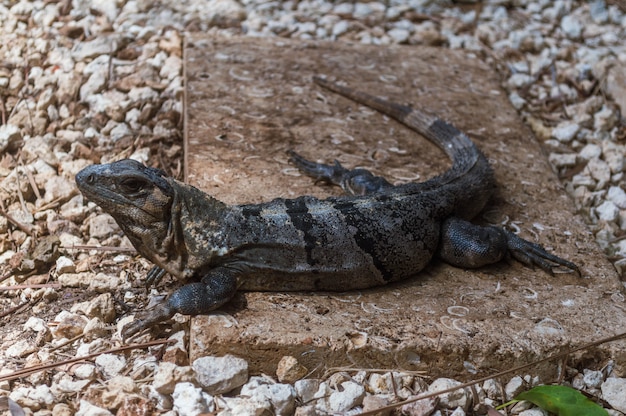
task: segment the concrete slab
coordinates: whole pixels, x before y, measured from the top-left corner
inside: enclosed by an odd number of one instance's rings
[[[241,293],[218,314],[192,319],[191,359],[202,355],[232,353],[248,358],[253,371],[273,374],[282,355],[293,355],[310,369],[349,365],[358,367],[427,370],[431,373],[467,379],[483,372],[506,368],[618,332],[626,320],[625,305],[617,275],[597,246],[550,167],[539,145],[513,109],[490,68],[463,52],[417,47],[375,47],[342,43],[295,42],[286,40],[241,38],[221,39],[200,36],[189,39],[185,63],[187,82],[186,164],[188,182],[229,203],[259,202],[273,198],[312,194],[321,197],[339,193],[335,188],[315,186],[287,163],[286,150],[291,148],[310,158],[330,161],[336,158],[347,166],[363,166],[398,182],[437,175],[449,165],[445,155],[422,138],[378,113],[315,87],[310,77],[321,74],[345,81],[352,87],[434,112],[468,133],[493,163],[500,189],[481,221],[508,222],[520,229],[523,237],[538,242],[581,267],[582,279],[571,274],[550,275],[511,262],[467,272],[436,261],[415,279],[381,288],[354,293]],[[600,360],[610,354],[624,363],[624,343],[604,346],[587,354],[589,359]],[[550,365],[537,368],[538,372],[550,370]]]

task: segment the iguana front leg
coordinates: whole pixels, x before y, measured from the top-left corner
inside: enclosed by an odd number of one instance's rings
[[[548,273],[553,274],[554,267],[563,266],[580,274],[578,267],[573,263],[549,253],[540,245],[523,239],[504,229],[491,226],[484,227],[453,217],[444,221],[441,230],[441,241],[439,249],[439,256],[448,263],[458,267],[467,268],[475,268],[500,261],[508,254],[525,265],[531,267],[537,266]]]
[[[220,307],[233,297],[237,289],[236,270],[219,267],[211,270],[200,282],[189,283],[183,286],[170,295],[164,302],[149,310],[138,314],[132,322],[124,326],[121,333],[123,339],[127,339],[145,329],[170,318],[176,313],[191,315],[205,314]]]

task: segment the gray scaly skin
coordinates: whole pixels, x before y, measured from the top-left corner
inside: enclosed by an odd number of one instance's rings
[[[260,204],[226,205],[197,189],[168,177],[163,172],[132,160],[89,166],[77,174],[76,181],[81,192],[114,218],[140,254],[156,264],[147,277],[148,284],[156,283],[166,271],[181,280],[199,280],[182,286],[155,308],[141,313],[121,331],[126,338],[178,313],[191,315],[205,314],[221,306],[233,297],[237,289],[269,291],[316,290],[343,291],[373,287],[413,276],[427,265],[435,255],[458,267],[473,268],[500,261],[508,254],[527,265],[538,266],[549,273],[559,265],[578,273],[576,265],[544,251],[540,245],[524,240],[501,228],[476,226],[467,221],[481,211],[494,190],[493,172],[487,160],[467,136],[451,125],[425,113],[316,78],[317,84],[394,118],[438,145],[453,161],[452,167],[441,175],[424,182],[395,186],[363,169],[347,170],[337,162],[333,165],[317,164],[290,151],[291,162],[310,177],[341,186],[349,195],[324,199],[304,196],[293,199],[277,199]]]

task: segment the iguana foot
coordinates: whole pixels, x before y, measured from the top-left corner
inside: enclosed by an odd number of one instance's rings
[[[154,308],[148,311],[141,312],[136,315],[134,320],[123,327],[121,331],[122,340],[126,340],[142,331],[170,318],[177,312],[166,302],[165,302],[158,305]]]
[[[575,272],[580,276],[580,270],[575,264],[571,262],[549,253],[540,245],[523,239],[512,233],[503,229],[507,239],[508,250],[512,257],[524,264],[530,267],[537,266],[548,273],[553,274],[554,267],[562,266]]]

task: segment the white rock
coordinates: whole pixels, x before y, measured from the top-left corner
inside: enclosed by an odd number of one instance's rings
[[[450,416],[465,416],[466,414],[464,410],[460,407],[457,407],[451,414],[450,412]]]
[[[171,395],[166,395],[159,393],[150,385],[149,385],[142,388],[142,393],[147,396],[149,400],[150,400],[154,403],[156,408],[161,414],[166,415],[173,416],[173,414],[165,411],[173,409],[173,404]]]
[[[97,72],[101,72],[107,74],[108,74],[109,70],[109,66],[111,62],[111,56],[107,55],[99,56],[84,66],[82,70],[82,75],[91,75]]]
[[[468,408],[471,400],[466,390],[467,389],[459,389],[448,393],[442,394],[438,396],[440,399],[440,406],[449,409],[455,409],[459,407],[466,409]],[[460,382],[449,378],[438,378],[428,388],[428,392],[431,393],[448,389],[460,385]]]
[[[602,148],[599,146],[595,144],[591,143],[589,143],[582,148],[579,153],[579,156],[586,160],[588,160],[601,157],[602,152]]]
[[[507,84],[510,88],[520,88],[526,85],[530,84],[534,82],[534,78],[530,75],[521,73],[518,73],[514,74],[508,79]]]
[[[312,34],[316,32],[317,26],[314,22],[306,21],[308,22],[298,22],[295,24],[296,30],[299,33],[303,33]]]
[[[579,131],[580,127],[577,123],[571,122],[566,121],[558,124],[552,131],[552,136],[561,142],[570,142],[575,136],[578,131]]]
[[[159,94],[154,90],[149,87],[134,87],[128,92],[128,96],[130,100],[134,103],[152,100],[157,99]]]
[[[295,382],[294,387],[297,395],[301,402],[306,403],[313,399],[320,386],[320,381],[317,379],[303,379]]]
[[[614,110],[609,107],[605,106],[599,111],[594,114],[594,129],[601,131],[608,131],[614,127],[618,121],[618,117]]]
[[[350,15],[353,13],[354,9],[354,4],[350,3],[339,3],[334,6],[332,11],[336,14],[345,15]]]
[[[19,1],[14,3],[14,4],[10,9],[11,14],[18,15],[25,15],[29,16],[33,11],[35,7],[32,2],[23,1]]]
[[[97,71],[90,75],[89,79],[80,87],[80,97],[82,101],[86,101],[89,97],[95,94],[104,88],[107,82],[107,74],[103,71]]]
[[[98,368],[103,375],[108,378],[112,378],[120,374],[126,365],[126,359],[123,355],[118,355],[105,353],[100,355],[95,359],[95,363]]]
[[[626,378],[615,378],[611,377],[604,381],[601,386],[602,398],[608,402],[614,409],[624,413],[626,413],[626,393]]]
[[[315,406],[316,405],[308,404],[307,405],[303,405],[298,407],[295,412],[293,416],[319,416],[320,413],[318,411]]]
[[[606,200],[601,205],[596,208],[596,212],[600,220],[611,222],[616,221],[619,215],[619,208],[611,201]]]
[[[107,237],[120,229],[114,219],[108,214],[100,214],[88,220],[89,231],[89,235],[94,238],[98,239]]]
[[[450,49],[463,49],[472,51],[476,51],[481,50],[482,46],[477,40],[474,36],[467,34],[456,35],[448,34],[448,41]],[[532,82],[532,78],[525,74],[515,74],[508,80],[511,82],[522,82],[522,85]]]
[[[45,110],[54,105],[55,99],[55,91],[50,88],[46,88],[40,95],[37,101],[36,109],[41,110]]]
[[[26,323],[24,323],[23,328],[25,330],[31,330],[35,332],[40,332],[45,331],[49,329],[46,323],[43,319],[34,317],[29,317]]]
[[[18,404],[23,407],[29,408],[31,411],[40,409],[55,403],[55,398],[47,385],[44,384],[33,387],[19,387],[15,388],[9,393],[9,397]]]
[[[88,97],[85,101],[89,104],[91,112],[105,112],[108,116],[117,121],[122,121],[125,117],[125,113],[130,104],[130,100],[126,94],[116,90],[105,91],[101,94],[95,94]]]
[[[271,404],[268,400],[259,401],[252,397],[238,396],[236,397],[223,397],[222,399],[224,403],[224,409],[218,413],[218,416],[264,416],[273,414]]]
[[[190,382],[194,381],[194,374],[191,366],[179,366],[170,362],[164,361],[160,362],[152,384],[156,391],[162,394],[172,394],[174,391],[177,384],[183,382]]]
[[[335,38],[342,35],[348,31],[350,27],[350,25],[348,21],[344,20],[340,20],[333,25],[331,33],[333,38]]]
[[[601,371],[584,369],[583,382],[590,388],[597,388],[601,386],[604,380],[604,376]]]
[[[495,400],[500,400],[502,395],[502,387],[501,383],[496,380],[492,379],[487,379],[483,384],[483,388],[488,398]]]
[[[583,186],[588,188],[592,188],[595,187],[595,181],[587,174],[582,173],[580,174],[576,174],[572,179],[572,185],[577,188]]]
[[[37,347],[33,344],[27,340],[18,340],[6,349],[4,353],[5,356],[11,358],[21,358],[26,356],[36,351],[37,351]]]
[[[44,186],[45,192],[44,196],[44,200],[47,204],[53,201],[59,201],[64,202],[68,200],[72,197],[76,190],[75,184],[73,181],[71,182],[63,176],[53,176],[47,180]]]
[[[617,186],[611,186],[608,191],[607,198],[615,204],[618,208],[622,209],[626,209],[626,192],[621,188]]]
[[[573,39],[579,39],[582,33],[583,27],[581,23],[576,16],[569,14],[563,17],[561,21],[561,28],[568,38]]]
[[[93,40],[84,42],[77,42],[72,49],[71,54],[72,58],[76,61],[84,61],[102,55],[111,54],[117,50],[117,39],[113,36],[96,36]]]
[[[596,189],[603,189],[608,182],[610,181],[611,177],[611,171],[609,166],[606,162],[601,159],[593,159],[588,162],[585,170],[588,171],[592,178],[597,181]]]
[[[90,7],[100,12],[108,18],[109,22],[114,22],[118,14],[117,2],[113,1],[105,0],[93,0],[89,2]],[[124,4],[121,1],[120,4]]]
[[[192,363],[192,367],[195,372],[198,382],[208,393],[213,395],[226,393],[244,384],[248,378],[248,361],[231,355],[227,355],[222,357],[201,357],[197,359]]]
[[[68,130],[58,130],[56,133],[57,138],[60,140],[68,142],[75,142],[83,139],[84,136],[82,131]]]
[[[52,140],[57,140],[51,135],[44,136],[36,136],[25,139],[22,149],[22,159],[25,159],[29,162],[37,158],[41,159],[50,166],[58,166],[59,161],[52,150]]]
[[[610,67],[606,80],[606,92],[612,96],[616,103],[620,108],[622,115],[626,114],[626,67],[623,65],[614,65]],[[626,16],[623,21],[626,23]]]
[[[113,414],[107,410],[100,407],[94,405],[85,400],[80,400],[79,408],[75,415],[78,416],[113,416]]]
[[[118,375],[108,380],[105,384],[105,389],[102,393],[101,400],[101,404],[105,407],[111,409],[117,409],[122,405],[127,398],[137,392],[137,387],[134,381],[131,377]]]
[[[160,77],[164,78],[166,80],[171,80],[175,77],[181,74],[182,68],[182,61],[180,57],[172,55],[166,58],[164,63],[159,72]]]
[[[260,402],[267,401],[271,403],[276,415],[291,415],[295,410],[295,405],[296,391],[290,384],[278,384],[267,378],[263,377],[251,377],[250,381],[243,386],[241,392],[241,396],[248,396],[252,399]]]
[[[57,77],[57,81],[59,81],[59,77],[67,75],[74,70],[75,63],[71,56],[71,52],[69,48],[57,44],[55,48],[51,49],[48,53],[47,58],[47,63],[54,66],[59,69],[55,72]]]
[[[103,293],[90,300],[74,304],[70,310],[73,313],[79,313],[90,318],[100,318],[103,322],[111,323],[114,319],[116,315],[114,305],[113,297],[111,293]]]
[[[95,340],[90,342],[85,342],[79,345],[76,352],[75,357],[81,357],[86,356],[92,354],[105,348],[104,340],[100,339]]]
[[[574,376],[574,377],[571,382],[571,387],[578,390],[582,390],[582,389],[586,388],[585,384],[583,380],[583,374],[579,373]]]
[[[64,286],[71,287],[88,287],[91,277],[94,276],[92,272],[81,272],[79,273],[66,273],[62,274],[57,277],[58,282]]]
[[[526,105],[526,100],[519,95],[516,91],[513,91],[509,96],[509,100],[514,107],[515,109],[519,110],[524,107],[525,103]]]
[[[624,158],[625,151],[624,146],[618,145],[613,142],[607,140],[603,142],[603,157],[610,169],[613,174],[618,174],[623,172],[625,163]]]
[[[6,148],[15,144],[22,139],[21,129],[18,126],[10,124],[2,124],[0,127],[0,153],[4,152]]]
[[[506,400],[511,400],[520,393],[524,390],[525,384],[523,378],[519,376],[515,376],[506,384],[505,388]]]
[[[532,409],[524,410],[519,413],[518,412],[518,416],[549,416],[549,413],[539,408],[534,408]]]
[[[385,10],[385,6],[381,3],[375,2],[361,3],[363,2],[358,2],[354,4],[353,16],[357,19],[362,19],[366,17],[370,16],[375,13],[383,13]]]
[[[602,24],[607,23],[609,16],[608,9],[607,11],[605,0],[597,0],[589,2],[589,10],[592,20],[596,23]]]
[[[400,28],[393,28],[387,32],[387,35],[394,40],[395,43],[403,43],[407,42],[410,36],[410,31],[406,29]]]
[[[123,123],[118,123],[114,128],[110,130],[109,135],[111,139],[111,140],[116,141],[121,139],[125,137],[133,135],[132,131],[127,124],[122,122]]]
[[[99,338],[106,336],[109,332],[109,328],[102,319],[98,317],[94,317],[88,321],[83,330],[84,340],[91,340]]]
[[[96,276],[92,276],[88,282],[89,289],[99,293],[110,293],[121,288],[128,287],[130,283],[121,281],[120,277],[100,272],[95,275]]]
[[[177,411],[179,415],[196,415],[214,411],[213,404],[213,398],[208,394],[202,391],[202,389],[195,386],[189,382],[181,382],[181,383],[176,384],[173,394],[172,392],[173,406],[174,410]]]
[[[52,386],[52,392],[57,395],[64,393],[75,393],[84,389],[92,381],[88,379],[75,380],[70,375],[64,374],[60,379],[56,379]]]
[[[403,415],[412,416],[432,415],[443,414],[439,410],[433,414],[433,410],[437,407],[438,402],[437,398],[431,398],[429,399],[425,399],[419,400],[403,405],[401,409]],[[415,399],[419,395],[409,396],[409,399]],[[384,396],[367,396],[370,397],[386,397]]]
[[[76,366],[72,368],[74,375],[80,379],[87,380],[93,380],[98,376],[98,372],[96,370],[96,366],[90,363],[81,364]]]
[[[60,256],[56,261],[56,271],[58,274],[69,273],[74,273],[75,271],[75,265],[72,259],[69,258],[65,256]]]
[[[549,158],[550,163],[558,168],[575,166],[577,159],[577,154],[573,153],[564,154],[556,153],[550,153]]]
[[[60,217],[78,223],[82,223],[88,212],[88,207],[83,204],[83,199],[82,194],[77,194],[68,201],[64,203],[59,209]],[[71,259],[63,258],[57,264],[56,269],[59,274],[70,273],[74,273],[73,261]],[[60,235],[66,240],[61,242],[61,246],[66,247],[70,247],[74,245],[79,245],[83,243],[80,237],[61,231]]]
[[[247,16],[246,9],[238,2],[234,0],[210,0],[206,2],[197,3],[201,13],[201,19],[212,24],[228,24],[245,20],[246,16]]]
[[[333,412],[344,412],[360,405],[365,397],[365,388],[361,385],[352,381],[345,381],[340,384],[342,390],[331,390],[332,392],[329,397],[322,401],[326,411]],[[317,395],[319,395],[319,390]]]

